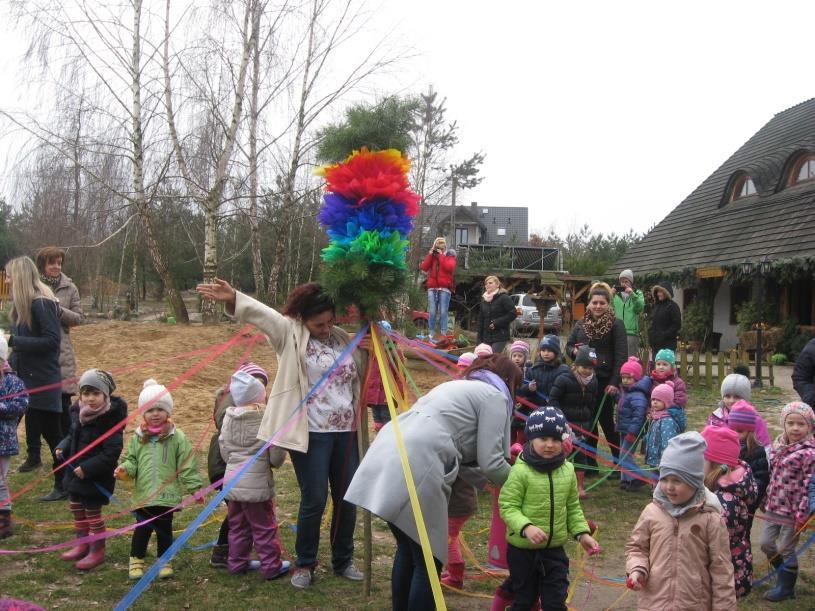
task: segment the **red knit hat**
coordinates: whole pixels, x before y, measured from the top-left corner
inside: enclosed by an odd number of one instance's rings
[[[704,453],[704,458],[714,463],[726,465],[730,467],[734,467],[739,464],[740,444],[739,436],[737,432],[727,427],[719,426],[707,426],[701,433],[707,443],[707,448]]]
[[[635,381],[639,381],[642,377],[643,373],[643,369],[640,361],[636,356],[632,356],[620,367],[620,375],[628,375],[634,378]]]

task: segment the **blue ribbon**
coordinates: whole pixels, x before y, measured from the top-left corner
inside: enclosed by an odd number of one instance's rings
[[[330,368],[323,375],[294,409],[284,425],[252,456],[248,459],[231,479],[224,483],[222,490],[212,499],[157,561],[150,568],[125,596],[114,606],[114,611],[124,611],[131,606],[158,575],[160,569],[166,564],[184,547],[186,543],[209,515],[217,508],[228,493],[234,487],[249,468],[273,443],[281,430],[295,418],[306,403],[327,380],[335,369],[344,362],[357,347],[368,330],[367,322],[352,339]]]

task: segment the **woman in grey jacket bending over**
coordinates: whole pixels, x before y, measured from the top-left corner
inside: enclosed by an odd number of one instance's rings
[[[458,477],[482,488],[487,480],[502,485],[509,473],[509,446],[510,424],[515,392],[522,380],[522,372],[504,355],[492,355],[478,360],[464,372],[464,379],[441,384],[422,397],[398,419],[438,573],[447,559],[448,507],[452,483]],[[392,605],[394,610],[433,610],[433,598],[402,468],[392,423],[388,423],[378,434],[362,461],[344,499],[370,511],[387,522],[396,539],[397,547],[392,570]]]

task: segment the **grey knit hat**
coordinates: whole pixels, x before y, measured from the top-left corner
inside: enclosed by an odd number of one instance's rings
[[[728,394],[736,396],[747,401],[751,400],[751,384],[749,379],[743,375],[734,373],[726,376],[721,385],[721,394],[722,398]]]
[[[98,369],[90,369],[83,373],[79,380],[79,385],[80,391],[87,386],[100,391],[109,398],[111,393],[117,388],[111,374],[105,371]]]
[[[703,488],[704,482],[704,453],[707,448],[707,444],[700,433],[691,431],[673,437],[669,442],[661,457],[659,468],[660,480],[669,475],[674,475],[689,485],[697,489]]]
[[[619,279],[623,279],[623,278],[627,279],[633,284],[634,279],[634,275],[632,270],[628,269],[622,271],[619,275]]]

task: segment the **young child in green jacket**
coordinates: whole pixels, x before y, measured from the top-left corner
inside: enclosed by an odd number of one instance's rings
[[[556,407],[542,407],[528,417],[525,430],[527,440],[500,493],[499,504],[502,517],[507,525],[507,556],[514,595],[513,609],[532,609],[540,597],[545,603],[545,609],[566,609],[569,561],[563,546],[570,537],[575,537],[589,554],[599,553],[599,545],[592,536],[579,502],[577,480],[573,465],[567,461],[562,442],[569,437],[569,429],[563,413]]]
[[[144,560],[151,535],[155,529],[157,540],[157,557],[161,557],[173,542],[173,508],[181,503],[184,490],[191,495],[203,487],[203,481],[197,469],[196,459],[192,446],[184,433],[174,425],[170,418],[173,410],[173,399],[167,388],[148,378],[138,400],[139,410],[143,412],[143,420],[131,438],[123,461],[114,472],[116,479],[132,479],[136,482],[133,497],[134,512],[137,522],[151,521],[136,528],[133,533],[129,563],[129,579],[140,579],[144,574]],[[172,565],[168,563],[160,568],[159,578],[173,577]]]

